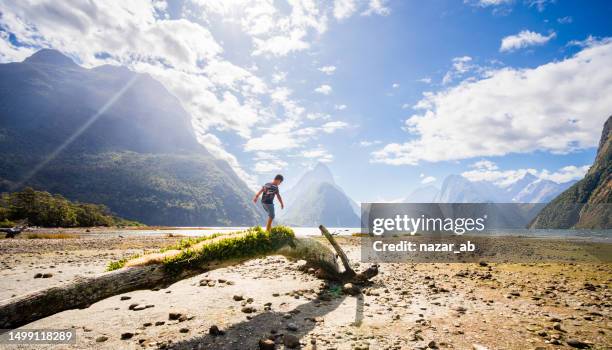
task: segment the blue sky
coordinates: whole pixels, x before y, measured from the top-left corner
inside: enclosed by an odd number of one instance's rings
[[[88,68],[102,64],[120,64],[155,77],[177,96],[192,117],[200,140],[217,157],[227,160],[252,187],[278,172],[286,175],[288,187],[315,161],[326,162],[345,191],[357,201],[392,200],[407,196],[413,189],[427,184],[439,186],[447,174],[461,174],[473,180],[486,179],[504,186],[528,172],[558,182],[580,178],[592,162],[603,122],[612,112],[612,49],[610,19],[612,3],[608,1],[548,1],[544,0],[392,1],[348,0],[326,1],[215,1],[211,0],[62,2],[8,0],[0,4],[0,62],[20,61],[41,47],[57,48]]]

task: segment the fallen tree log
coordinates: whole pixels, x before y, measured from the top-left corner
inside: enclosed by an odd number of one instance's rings
[[[211,270],[241,263],[254,258],[270,255],[282,255],[291,259],[305,260],[308,265],[318,269],[318,275],[327,279],[345,282],[363,283],[377,274],[377,267],[373,266],[358,275],[351,269],[345,254],[328,232],[326,236],[342,258],[345,269],[340,271],[334,252],[316,239],[296,237],[291,229],[284,227],[274,227],[270,233],[257,228],[225,235],[217,235],[184,240],[175,246],[163,249],[158,252],[134,257],[109,264],[108,272],[88,277],[78,277],[73,281],[0,302],[0,328],[13,329],[54,314],[71,309],[83,309],[98,301],[117,295],[137,290],[164,288],[183,279],[189,278]],[[324,235],[327,230],[321,226]]]

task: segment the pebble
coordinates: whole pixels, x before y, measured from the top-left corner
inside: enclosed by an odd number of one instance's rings
[[[121,334],[121,340],[126,340],[131,339],[134,335],[134,334],[130,332],[126,332]]]
[[[100,342],[104,342],[109,339],[108,338],[107,336],[100,336],[98,337],[97,337],[95,341],[99,343]]]
[[[283,342],[286,347],[291,348],[298,348],[300,345],[299,340],[296,336],[289,334],[285,334],[283,337]]]
[[[273,350],[275,349],[275,345],[274,341],[270,339],[264,338],[265,339],[260,339],[259,344],[259,349],[262,350]]]

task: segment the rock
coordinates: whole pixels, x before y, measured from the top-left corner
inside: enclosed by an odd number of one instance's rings
[[[234,301],[240,301],[244,300],[244,297],[241,295],[234,295],[233,298]]]
[[[571,339],[567,341],[567,345],[568,345],[575,348],[581,349],[585,349],[590,347],[589,344],[586,343],[582,341],[574,339]]]
[[[36,273],[34,276],[34,278],[42,278],[42,273]]]
[[[54,275],[51,273],[43,273],[41,277],[44,278],[50,278]]]
[[[128,308],[129,310],[133,310],[140,305],[137,303],[132,303],[134,304],[130,304]]]
[[[247,314],[255,312],[257,310],[254,307],[250,306],[246,306],[241,309],[241,310],[243,313],[247,313]]]
[[[480,344],[475,343],[473,344],[472,345],[472,349],[475,350],[488,350],[488,348],[487,347]]]
[[[150,322],[145,322],[147,323],[143,323],[143,327],[148,327],[152,325],[152,323]]]
[[[134,335],[134,334],[130,332],[126,332],[121,334],[121,340],[126,340],[131,339]]]
[[[283,337],[283,341],[284,345],[288,348],[298,348],[300,345],[299,339],[295,336],[290,334],[285,334]]]
[[[155,324],[155,326],[160,326],[165,324],[165,321],[156,321]]]
[[[428,347],[431,349],[438,349],[438,347],[435,341],[431,340],[433,341],[431,341],[428,343]]]
[[[97,337],[95,341],[99,343],[102,342],[104,342],[108,340],[108,337],[106,336],[100,336],[98,337]]]
[[[262,350],[274,350],[275,348],[275,343],[271,339],[263,338],[265,339],[260,339],[259,344],[259,349]]]
[[[170,320],[177,320],[183,315],[180,313],[174,312],[170,312],[168,318]]]
[[[295,331],[294,332],[298,330],[298,326],[295,323],[291,322],[292,323],[288,323],[286,328],[291,331]]]
[[[562,325],[558,322],[557,322],[553,325],[553,329],[560,331],[564,331],[561,326]]]
[[[225,334],[226,333],[222,330],[217,327],[219,326],[214,325],[209,328],[209,334],[213,336],[220,336]]]
[[[178,331],[181,333],[188,333],[189,331],[189,329],[187,328],[182,328]]]
[[[128,300],[132,298],[129,296],[121,296],[120,299],[122,301]]]
[[[489,264],[484,261],[480,261],[479,264],[479,266],[484,267],[489,266],[487,265]]]
[[[360,294],[360,292],[361,292],[359,288],[351,283],[348,283],[344,284],[342,289],[343,293],[354,296]]]

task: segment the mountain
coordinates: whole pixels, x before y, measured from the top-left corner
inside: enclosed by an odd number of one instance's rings
[[[501,187],[489,181],[471,181],[464,177],[459,175],[449,175],[443,182],[442,188],[434,198],[432,202],[441,203],[546,203],[559,194],[571,186],[575,181],[563,183],[558,183],[549,180],[541,179],[527,172],[523,177],[506,187]]]
[[[546,203],[550,201],[566,189],[572,185],[577,181],[571,181],[563,183],[557,183],[551,180],[537,179],[527,185],[512,197],[512,202],[525,203]]]
[[[253,194],[226,162],[216,159],[197,141],[190,117],[178,100],[160,83],[147,74],[137,74],[123,67],[105,66],[88,69],[81,67],[58,51],[45,49],[18,63],[0,64],[0,191],[10,191],[27,186],[62,195],[71,200],[104,204],[119,216],[148,224],[163,225],[251,225],[262,221],[262,212],[250,200]]]
[[[487,181],[471,181],[464,177],[459,175],[449,175],[444,180],[440,192],[434,197],[434,202],[439,203],[484,203],[488,202],[501,203],[508,202],[507,196],[502,189]]]
[[[430,185],[418,188],[411,192],[408,196],[401,200],[401,202],[406,203],[434,203],[436,198],[440,191],[437,187]]]
[[[530,224],[530,228],[577,228],[608,229],[612,228],[612,116],[607,119],[604,125],[595,161],[583,179],[579,181],[558,196],[548,204]]]
[[[359,215],[355,212],[357,206],[335,182],[329,168],[322,163],[318,163],[313,169],[305,173],[293,188],[283,195],[286,205],[286,211],[279,211],[279,221],[287,225],[302,226],[317,226],[321,224],[333,227],[358,227],[360,223]]]

